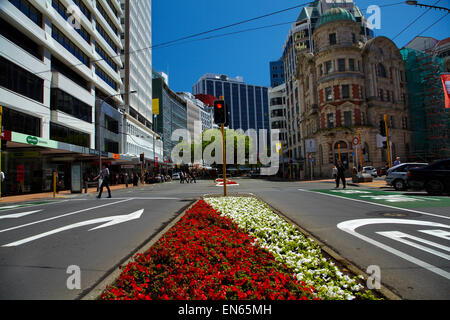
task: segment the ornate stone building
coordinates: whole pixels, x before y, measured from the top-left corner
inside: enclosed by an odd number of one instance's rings
[[[315,152],[305,154],[305,158],[312,156],[315,162],[307,162],[308,167],[312,163],[315,177],[330,177],[332,167],[339,157],[349,169],[359,164],[358,152],[353,148],[352,142],[360,130],[363,166],[381,167],[388,161],[387,150],[382,147],[380,132],[380,122],[384,124],[384,114],[387,114],[392,144],[392,158],[399,156],[405,160],[410,143],[411,135],[408,125],[408,112],[406,100],[405,69],[400,51],[392,41],[385,37],[368,38],[361,30],[361,23],[357,21],[351,12],[343,8],[335,7],[324,12],[315,26],[313,34],[314,51],[310,52],[300,52],[297,61],[297,77],[299,84],[300,123],[302,142],[304,146],[311,140],[315,142]],[[309,172],[309,167],[304,172]]]

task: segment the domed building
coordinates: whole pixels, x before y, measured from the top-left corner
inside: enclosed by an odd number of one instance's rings
[[[383,148],[380,127],[384,122],[384,115],[387,114],[391,138],[392,159],[398,156],[405,160],[412,136],[408,126],[408,112],[406,98],[405,67],[399,50],[391,40],[385,37],[370,38],[355,18],[355,14],[344,8],[334,7],[323,13],[315,25],[312,35],[314,49],[310,52],[300,52],[297,57],[297,78],[299,85],[300,124],[303,143],[305,147],[305,158],[313,157],[314,161],[306,163],[313,166],[314,177],[330,177],[332,168],[339,158],[348,169],[359,166],[361,157],[363,166],[381,167],[388,161],[387,150]],[[362,152],[357,152],[352,143],[359,133],[361,143],[359,147]],[[311,154],[307,154],[306,144],[313,140],[316,147]],[[304,172],[309,172],[310,168],[306,168]],[[346,170],[349,175],[351,170]]]

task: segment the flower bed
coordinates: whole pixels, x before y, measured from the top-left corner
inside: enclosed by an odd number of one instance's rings
[[[106,300],[113,299],[256,299],[310,299],[315,298],[313,287],[297,280],[289,268],[276,260],[272,254],[255,243],[256,239],[245,232],[230,218],[222,216],[202,199],[194,205],[152,248],[143,254],[137,254],[132,261],[123,270],[115,284],[106,288],[101,297]]]
[[[226,180],[226,185],[229,186],[229,185],[231,186],[235,185],[233,186],[238,186],[239,184],[237,182],[227,179]],[[224,185],[223,181],[225,180],[219,178],[215,180],[216,184],[216,186],[222,186]]]
[[[245,197],[228,197],[224,198],[210,198],[204,199],[225,217],[231,218],[240,227],[256,239],[258,244],[273,254],[276,260],[290,267],[295,273],[298,280],[316,288],[318,297],[325,299],[353,299],[357,298],[374,299],[373,294],[369,291],[363,292],[364,287],[358,283],[358,278],[351,278],[340,271],[334,263],[324,258],[318,245],[310,239],[305,237],[300,231],[273,212],[268,206],[255,198]]]

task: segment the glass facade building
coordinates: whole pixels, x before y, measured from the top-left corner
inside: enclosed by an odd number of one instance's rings
[[[269,120],[268,87],[245,84],[242,78],[230,78],[225,75],[205,74],[193,87],[193,91],[194,95],[201,94],[211,95],[218,98],[223,96],[228,106],[229,116],[229,124],[231,129],[241,129],[245,131],[249,129],[270,129]]]

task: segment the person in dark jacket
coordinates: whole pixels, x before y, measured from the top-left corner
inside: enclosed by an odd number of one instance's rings
[[[108,198],[111,198],[111,191],[109,186],[110,180],[109,182],[110,177],[110,173],[108,168],[104,165],[103,166],[103,167],[99,174],[94,180],[101,179],[100,190],[98,195],[97,198],[101,198],[102,192],[103,192],[103,188],[106,187],[108,192]]]
[[[345,172],[345,168],[341,161],[338,161],[337,165],[336,166],[337,170],[336,181],[336,189],[340,187],[339,186],[340,180],[342,180],[343,188],[344,190],[346,187]]]

